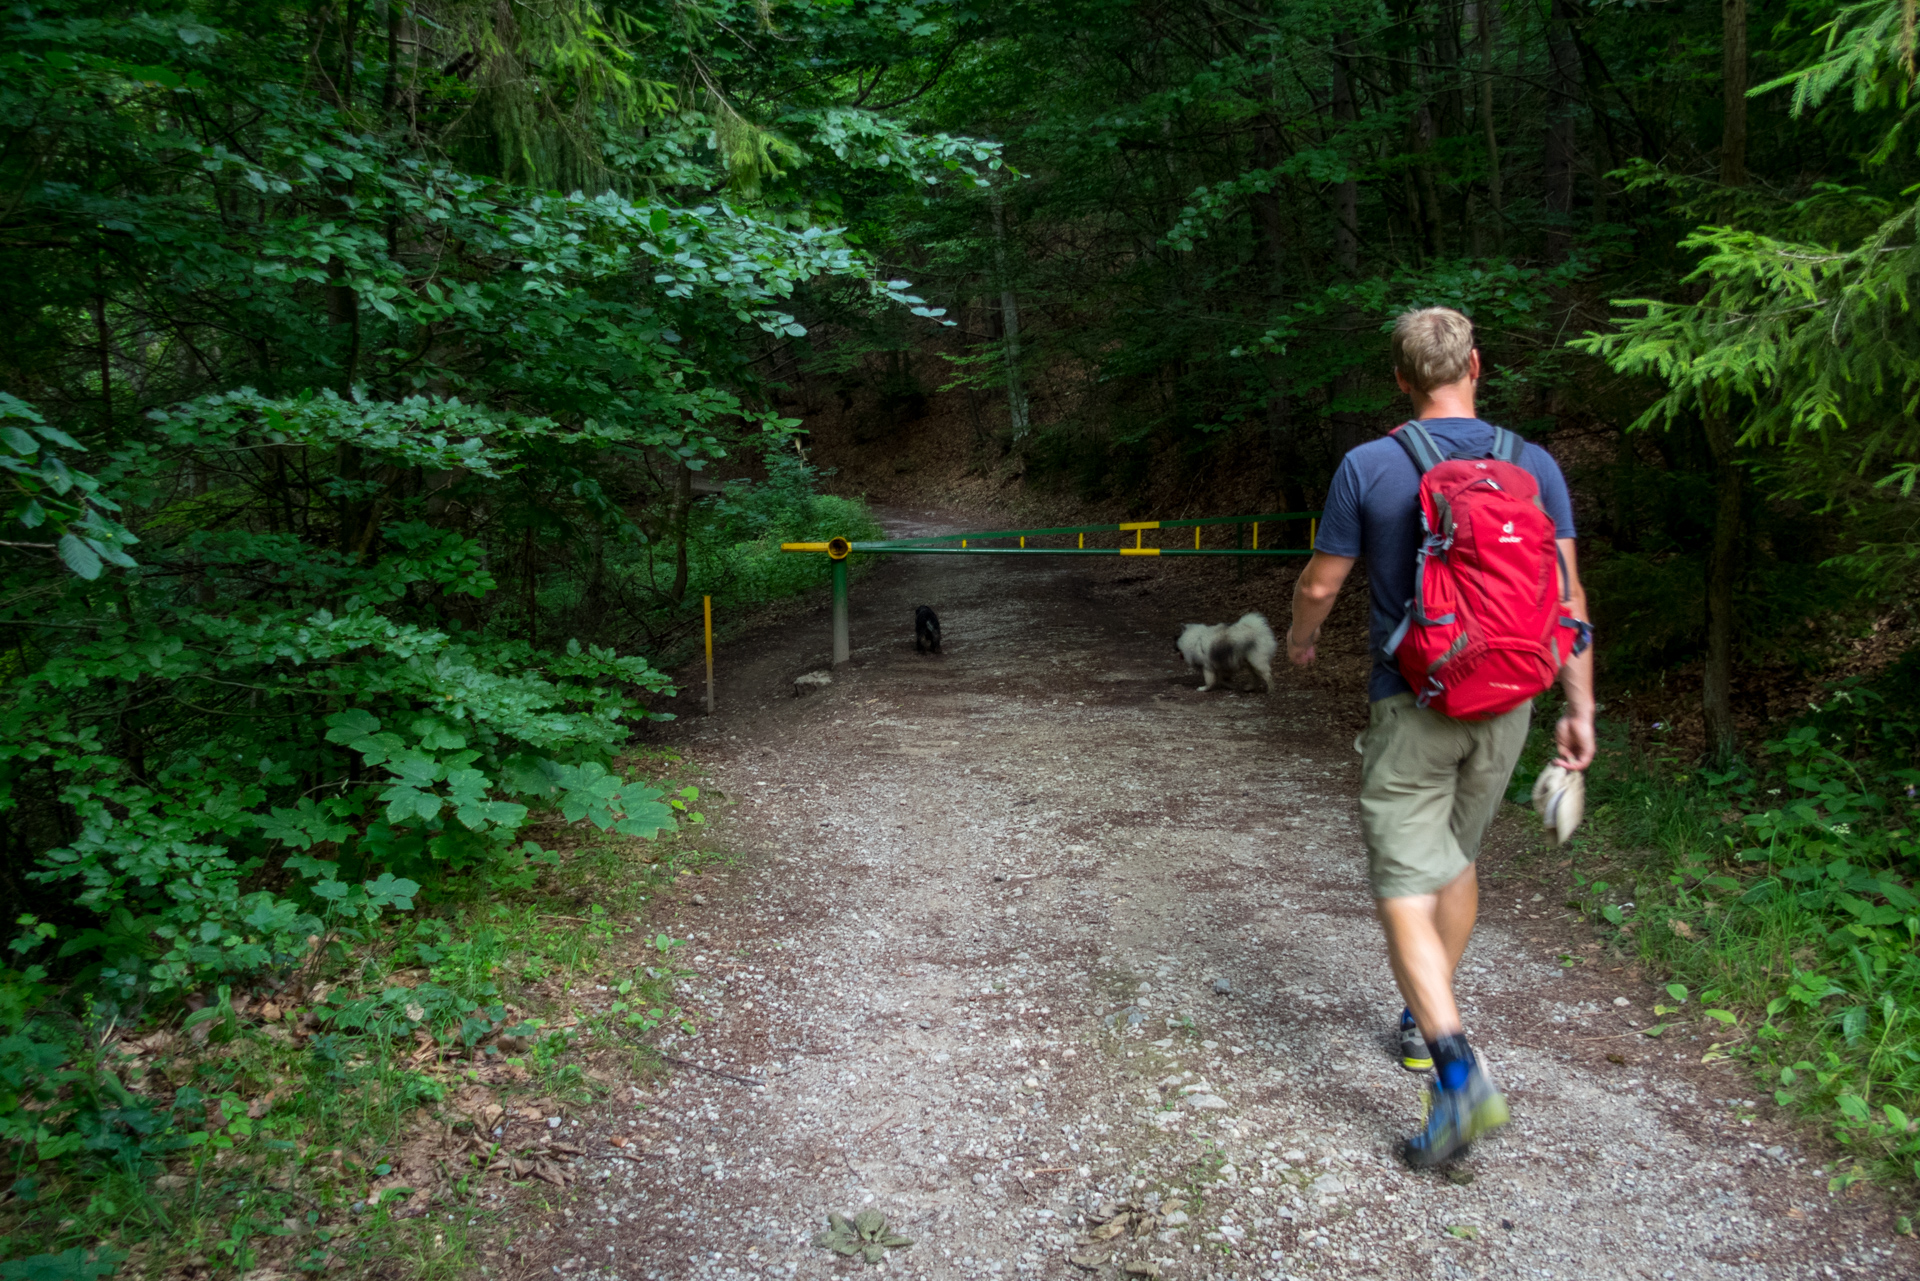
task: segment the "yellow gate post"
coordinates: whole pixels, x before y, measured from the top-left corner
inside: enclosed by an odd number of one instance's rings
[[[710,717],[715,711],[712,617],[711,595],[703,596],[706,670],[706,712]]]

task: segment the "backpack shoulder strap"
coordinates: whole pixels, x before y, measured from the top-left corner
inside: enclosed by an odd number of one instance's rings
[[[1525,442],[1516,434],[1496,425],[1493,429],[1493,441],[1489,457],[1516,465],[1520,463]]]
[[[1416,420],[1409,420],[1390,434],[1407,452],[1418,472],[1423,475],[1447,458],[1423,425]]]

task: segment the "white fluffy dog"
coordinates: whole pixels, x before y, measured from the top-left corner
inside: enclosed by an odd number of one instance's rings
[[[1251,669],[1263,682],[1267,692],[1271,693],[1273,685],[1271,666],[1277,647],[1274,635],[1263,615],[1249,612],[1232,624],[1187,624],[1176,643],[1176,648],[1190,668],[1204,672],[1203,691],[1229,683],[1244,669]]]

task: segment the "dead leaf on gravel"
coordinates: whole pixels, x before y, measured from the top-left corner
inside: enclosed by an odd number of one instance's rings
[[[1151,1261],[1135,1261],[1123,1265],[1122,1272],[1130,1276],[1142,1276],[1152,1278],[1160,1278],[1161,1272],[1159,1264]]]
[[[1105,1253],[1068,1254],[1068,1261],[1075,1266],[1090,1271],[1096,1271],[1107,1262],[1110,1256]]]
[[[1090,1239],[1098,1241],[1110,1240],[1122,1234],[1125,1230],[1130,1219],[1129,1215],[1123,1213],[1110,1219],[1090,1234]]]

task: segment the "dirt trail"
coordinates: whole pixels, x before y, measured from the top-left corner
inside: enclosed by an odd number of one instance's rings
[[[1750,1278],[1920,1275],[1920,1259],[1873,1201],[1830,1198],[1815,1162],[1752,1120],[1750,1076],[1697,1063],[1706,1044],[1639,1038],[1653,993],[1600,963],[1569,972],[1557,958],[1577,937],[1518,821],[1484,863],[1488,906],[1460,982],[1469,1029],[1511,1096],[1515,1122],[1447,1178],[1402,1170],[1392,1146],[1419,1118],[1419,1082],[1389,1057],[1386,1036],[1399,1007],[1369,905],[1355,818],[1357,696],[1281,682],[1273,696],[1198,694],[1174,653],[1166,602],[1116,594],[1086,562],[900,558],[854,586],[854,660],[822,693],[793,698],[792,677],[826,663],[824,610],[724,650],[720,717],[683,719],[672,729],[736,806],[723,829],[741,862],[676,896],[702,1031],[665,1047],[709,1070],[681,1070],[655,1094],[625,1088],[583,1119],[584,1179],[551,1229],[524,1243],[518,1273],[680,1278],[843,1276],[862,1268],[808,1244],[829,1213],[877,1209],[915,1245],[889,1254],[886,1271],[916,1277],[1364,1277]],[[940,610],[948,642],[939,658],[912,652],[911,608],[924,601]],[[1086,1245],[1101,1206],[1134,1210],[1119,1237]]]

